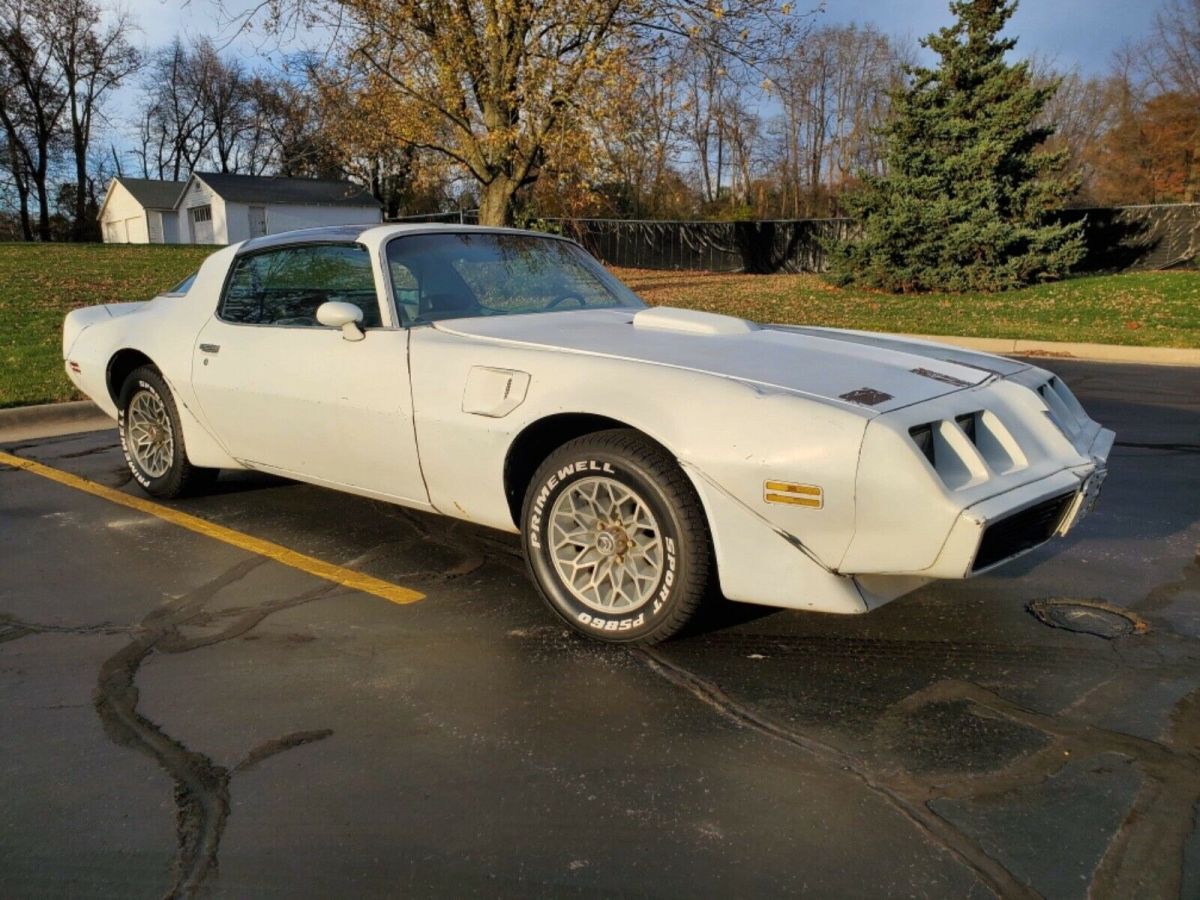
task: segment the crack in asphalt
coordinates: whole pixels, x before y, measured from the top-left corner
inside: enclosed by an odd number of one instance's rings
[[[266,760],[288,750],[325,739],[334,733],[331,729],[313,729],[291,733],[256,745],[232,769],[219,765],[212,758],[187,747],[138,710],[140,694],[135,682],[141,666],[154,654],[183,654],[245,636],[271,614],[328,596],[342,587],[329,583],[294,596],[280,598],[249,607],[230,607],[210,612],[206,605],[224,590],[269,561],[260,557],[249,557],[199,587],[152,610],[134,627],[108,623],[74,626],[26,622],[0,613],[0,643],[37,634],[130,635],[133,639],[101,664],[92,702],[108,738],[116,745],[133,749],[153,759],[173,780],[177,846],[172,883],[165,898],[191,898],[218,869],[220,842],[230,810],[230,783],[233,776],[253,769]],[[484,553],[459,553],[457,559],[440,569],[425,569],[413,574],[431,581],[446,581],[466,576],[485,566],[488,557]],[[394,545],[410,542],[403,539],[376,543],[347,564],[353,566],[377,558]],[[420,542],[441,546],[428,529],[416,528]],[[211,627],[222,626],[208,633],[185,635],[182,629]]]
[[[438,573],[422,573],[433,580],[451,580],[471,574],[493,562],[524,572],[524,557],[520,548],[509,535],[498,535],[490,530],[484,531],[472,523],[442,516],[435,517],[382,501],[371,500],[371,504],[383,517],[404,523],[423,541],[440,548],[457,550],[463,557],[459,563]],[[388,543],[403,543],[399,539]]]
[[[273,755],[328,737],[333,731],[326,729],[297,732],[257,745],[232,769],[216,764],[210,757],[193,750],[167,734],[162,727],[138,711],[140,695],[135,681],[140,667],[153,653],[185,653],[235,638],[247,632],[273,613],[324,597],[336,590],[337,585],[326,585],[292,597],[273,600],[258,607],[206,613],[205,606],[224,589],[246,577],[267,560],[253,557],[238,563],[200,587],[149,612],[138,625],[132,640],[102,663],[92,701],[108,738],[116,745],[136,750],[154,760],[174,781],[177,847],[173,881],[165,896],[169,898],[192,897],[217,868],[220,841],[230,809],[230,781],[233,774],[247,770]],[[231,616],[234,621],[215,634],[184,638],[179,628]]]
[[[0,613],[0,644],[9,641],[36,634],[50,633],[83,635],[108,634],[131,634],[135,629],[110,623],[103,623],[76,626],[27,622],[6,614]]]
[[[975,800],[1045,783],[1070,762],[1115,753],[1134,761],[1142,773],[1143,784],[1092,875],[1088,895],[1099,900],[1133,896],[1178,897],[1182,888],[1187,841],[1195,826],[1200,797],[1200,688],[1189,693],[1171,709],[1169,733],[1161,742],[1091,725],[1065,715],[1083,705],[1081,698],[1054,715],[1033,711],[972,682],[946,677],[893,703],[878,719],[872,738],[877,747],[910,730],[913,717],[930,705],[963,702],[976,717],[1001,719],[1050,737],[1046,745],[993,772],[915,773],[902,764],[873,763],[860,752],[822,740],[780,723],[726,694],[718,684],[685,668],[654,647],[630,651],[654,673],[685,690],[729,722],[789,744],[825,764],[851,772],[869,789],[881,796],[936,845],[956,857],[999,897],[1031,897],[1040,895],[930,804],[951,798]],[[1118,654],[1117,670],[1101,683],[1107,688],[1123,677],[1142,671]],[[1191,565],[1169,595],[1196,585],[1200,564]],[[1167,632],[1162,640],[1177,640]]]
[[[1037,898],[1039,894],[1020,881],[1004,866],[985,852],[958,829],[923,803],[916,803],[885,781],[857,754],[775,722],[747,705],[731,698],[714,682],[698,675],[671,660],[654,648],[636,648],[630,652],[657,675],[685,690],[734,725],[751,729],[772,738],[789,744],[831,767],[849,772],[870,790],[882,797],[932,843],[957,859],[998,897]]]
[[[904,727],[909,717],[929,704],[962,701],[969,703],[977,716],[996,717],[1042,732],[1053,739],[1048,745],[998,772],[949,775],[942,773],[927,779],[899,769],[888,778],[895,788],[924,803],[942,799],[974,799],[1001,794],[1016,788],[1039,784],[1061,771],[1068,761],[1115,753],[1137,762],[1145,783],[1093,874],[1089,895],[1096,898],[1142,896],[1167,897],[1180,895],[1186,840],[1193,827],[1193,810],[1200,799],[1200,754],[1196,749],[1200,733],[1200,688],[1184,697],[1173,710],[1171,736],[1165,743],[1095,726],[1060,714],[1051,715],[1028,709],[974,683],[947,679],[915,692],[892,706],[880,721],[880,731]]]

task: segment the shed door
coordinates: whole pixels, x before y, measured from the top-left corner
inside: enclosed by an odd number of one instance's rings
[[[267,235],[267,227],[266,208],[262,206],[249,206],[249,236],[252,238]]]
[[[192,240],[193,244],[214,244],[214,238],[211,204],[189,208],[189,217],[191,222]]]

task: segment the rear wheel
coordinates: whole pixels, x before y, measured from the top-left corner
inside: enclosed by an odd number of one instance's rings
[[[710,566],[709,539],[700,502],[686,476],[665,450],[634,431],[621,429],[594,433],[569,442],[552,453],[535,474],[525,498],[522,514],[523,540],[531,577],[551,608],[578,631],[606,642],[652,644],[672,636],[691,618],[706,590]]]
[[[203,490],[217,477],[218,470],[194,466],[188,460],[177,408],[170,391],[160,373],[152,367],[145,366],[134,370],[125,381],[118,402],[118,423],[121,442],[126,461],[134,478],[151,495],[162,498],[171,498]]]

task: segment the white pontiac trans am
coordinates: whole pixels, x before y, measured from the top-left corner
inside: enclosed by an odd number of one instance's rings
[[[1007,562],[1073,527],[1094,504],[1115,435],[1089,418],[1060,378],[1026,363],[886,335],[805,327],[765,326],[733,317],[646,305],[572,241],[520,231],[452,226],[383,225],[316,229],[264,237],[219,250],[179,287],[148,302],[94,306],[72,311],[64,322],[64,360],[71,380],[116,420],[132,476],[153,496],[168,497],[203,488],[221,468],[259,470],[521,533],[532,579],[553,610],[579,631],[609,642],[655,642],[679,630],[714,582],[731,600],[834,613],[864,613],[937,578],[966,578]]]

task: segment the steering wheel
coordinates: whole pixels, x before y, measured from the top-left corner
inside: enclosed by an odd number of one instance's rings
[[[544,309],[548,310],[556,308],[561,304],[569,300],[575,300],[581,308],[587,306],[587,301],[580,295],[573,293],[566,293],[557,297],[548,303]]]

